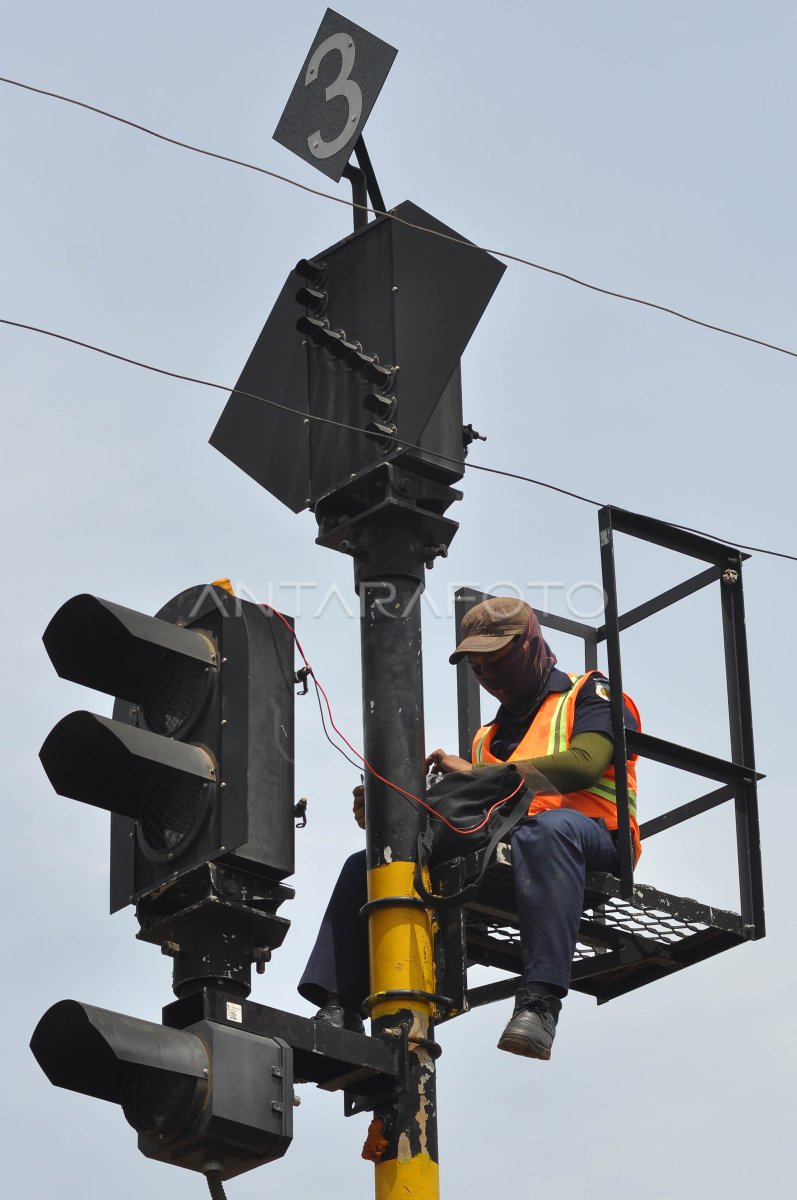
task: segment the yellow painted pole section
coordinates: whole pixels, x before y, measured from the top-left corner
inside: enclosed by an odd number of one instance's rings
[[[438,1164],[434,1162],[426,1155],[419,1155],[405,1162],[395,1159],[376,1164],[375,1191],[375,1200],[439,1200],[439,1177]]]
[[[374,996],[393,989],[422,991],[433,993],[435,989],[433,938],[430,912],[420,908],[398,905],[372,910],[369,916],[369,950],[371,991]],[[368,901],[389,897],[410,897],[415,895],[413,887],[415,863],[400,861],[379,866],[368,873]],[[376,1017],[393,1012],[400,1008],[409,1008],[429,1018],[432,1012],[431,1005],[421,1000],[391,1002],[373,1004],[370,1015]]]
[[[376,997],[385,992],[415,990],[430,993],[436,991],[431,913],[418,907],[396,905],[372,910],[369,916],[370,983],[372,995]],[[397,1156],[375,1164],[375,1200],[439,1200],[439,1166],[425,1151],[412,1155],[406,1135],[399,1139]],[[368,900],[415,895],[413,885],[415,864],[411,862],[394,862],[368,872]],[[426,1038],[433,1009],[432,1004],[422,999],[396,999],[372,1004],[371,1017],[391,1014],[401,1008],[414,1012],[413,1034]],[[422,1131],[424,1123],[424,1097],[420,1094],[418,1120]],[[426,1059],[428,1052],[420,1047],[411,1047],[411,1051]],[[429,1070],[434,1071],[434,1063],[428,1059]]]

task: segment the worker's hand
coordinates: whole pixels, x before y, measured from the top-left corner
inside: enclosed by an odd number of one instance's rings
[[[442,749],[436,749],[427,756],[426,761],[427,768],[434,774],[447,774],[453,772],[471,773],[472,769],[472,764],[459,756],[448,753]]]
[[[361,829],[365,830],[365,791],[363,783],[356,786],[353,790],[353,810],[355,821]]]

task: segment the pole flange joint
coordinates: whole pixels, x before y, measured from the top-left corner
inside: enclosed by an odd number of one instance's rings
[[[365,998],[362,1005],[366,1013],[370,1013],[371,1009],[378,1004],[402,1001],[413,1001],[420,1002],[434,1006],[445,1013],[453,1007],[453,1000],[438,993],[434,993],[418,989],[390,989],[375,993]]]
[[[394,906],[409,907],[417,908],[426,911],[426,903],[421,899],[414,896],[388,896],[377,898],[368,902],[360,908],[359,915],[362,917],[368,916],[371,912],[382,908]]]

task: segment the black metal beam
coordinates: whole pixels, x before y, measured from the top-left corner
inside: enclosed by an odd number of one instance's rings
[[[293,1048],[295,1076],[315,1083],[327,1090],[350,1090],[366,1095],[374,1091],[382,1091],[396,1082],[398,1071],[393,1051],[387,1043],[376,1038],[335,1028],[328,1024],[262,1005],[213,989],[205,989],[184,1000],[178,1000],[163,1009],[163,1024],[179,1029],[204,1018],[261,1036],[282,1038]]]
[[[683,554],[717,564],[724,563],[729,554],[738,555],[739,551],[722,543],[660,520],[611,506],[607,506],[602,512],[611,514],[611,525],[615,532],[621,532]]]
[[[667,812],[640,825],[640,838],[644,839],[664,830],[671,828],[694,816],[710,810],[735,796],[735,789],[731,785],[726,785],[694,800],[672,809]]]
[[[748,767],[666,740],[632,730],[628,730],[626,736],[629,749],[642,757],[720,782],[737,785],[751,784],[763,776]]]
[[[623,695],[618,602],[614,558],[613,527],[613,509],[603,507],[599,512],[600,552],[606,616],[606,638],[609,678],[611,682],[610,703],[614,748],[615,793],[618,823],[616,836],[620,868],[621,894],[629,897],[633,890],[634,854],[631,835],[625,716],[625,708]]]
[[[373,208],[378,213],[385,213],[385,203],[377,181],[371,159],[362,136],[355,141],[354,152],[358,164],[364,175],[368,194]]]
[[[474,735],[481,725],[480,691],[478,682],[464,657],[456,666],[457,678],[459,755],[470,762]],[[462,620],[471,607],[489,597],[485,594],[468,588],[458,589],[455,595],[455,619],[456,639],[455,644],[459,643]]]
[[[629,942],[606,953],[581,959],[573,965],[572,986],[577,989],[588,980],[599,976],[603,981],[614,972],[625,970],[639,963],[654,965],[665,974],[680,969],[678,964],[673,963],[666,951],[656,954],[649,954]]]
[[[763,885],[756,780],[759,776],[753,771],[755,760],[751,699],[745,623],[741,555],[728,561],[721,578],[721,599],[731,746],[731,752],[735,761],[744,763],[749,770],[738,787],[736,795],[736,823],[741,912],[743,920],[754,938],[764,937],[765,931]]]
[[[483,985],[467,991],[468,1010],[497,1001],[503,1000],[513,996],[518,988],[522,986],[523,982],[522,976],[514,975],[506,979],[503,979],[491,984]]]
[[[368,207],[367,184],[365,172],[358,167],[347,164],[344,168],[342,174],[351,184],[352,189],[353,217],[353,227],[355,231],[364,227],[368,222]]]
[[[673,604],[691,595],[717,580],[720,575],[720,566],[713,566],[676,586],[663,592],[619,617],[618,623],[620,632],[661,611]],[[606,624],[598,627],[595,632],[598,642],[606,639]]]
[[[596,631],[594,627],[572,619],[563,617],[535,608],[534,610],[542,626],[548,627],[567,634],[578,637],[586,641],[595,638]]]

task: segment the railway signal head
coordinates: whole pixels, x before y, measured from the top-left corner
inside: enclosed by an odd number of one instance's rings
[[[448,484],[464,474],[460,358],[504,271],[504,265],[408,201],[312,258],[301,260],[290,274],[255,345],[210,439],[212,445],[295,512],[314,506],[318,499],[387,460],[399,458],[411,469]],[[374,428],[373,414],[391,414],[375,423],[394,426],[389,436]]]
[[[139,1150],[147,1157],[207,1173],[212,1169],[225,1179],[284,1155],[292,1139],[293,1077],[291,1048],[279,1038],[265,1038],[218,1022],[202,1020],[186,1028],[168,1027],[65,999],[53,1005],[38,1023],[31,1041],[31,1050],[52,1084],[121,1105],[125,1118],[138,1135]]]
[[[111,911],[162,886],[198,863],[221,859],[262,878],[277,882],[293,872],[293,642],[290,624],[263,607],[234,597],[220,586],[190,588],[173,599],[154,617],[86,594],[73,597],[53,617],[43,637],[47,652],[60,676],[117,697],[112,719],[83,710],[64,717],[46,738],[39,756],[56,792],[112,813],[111,866]]]

